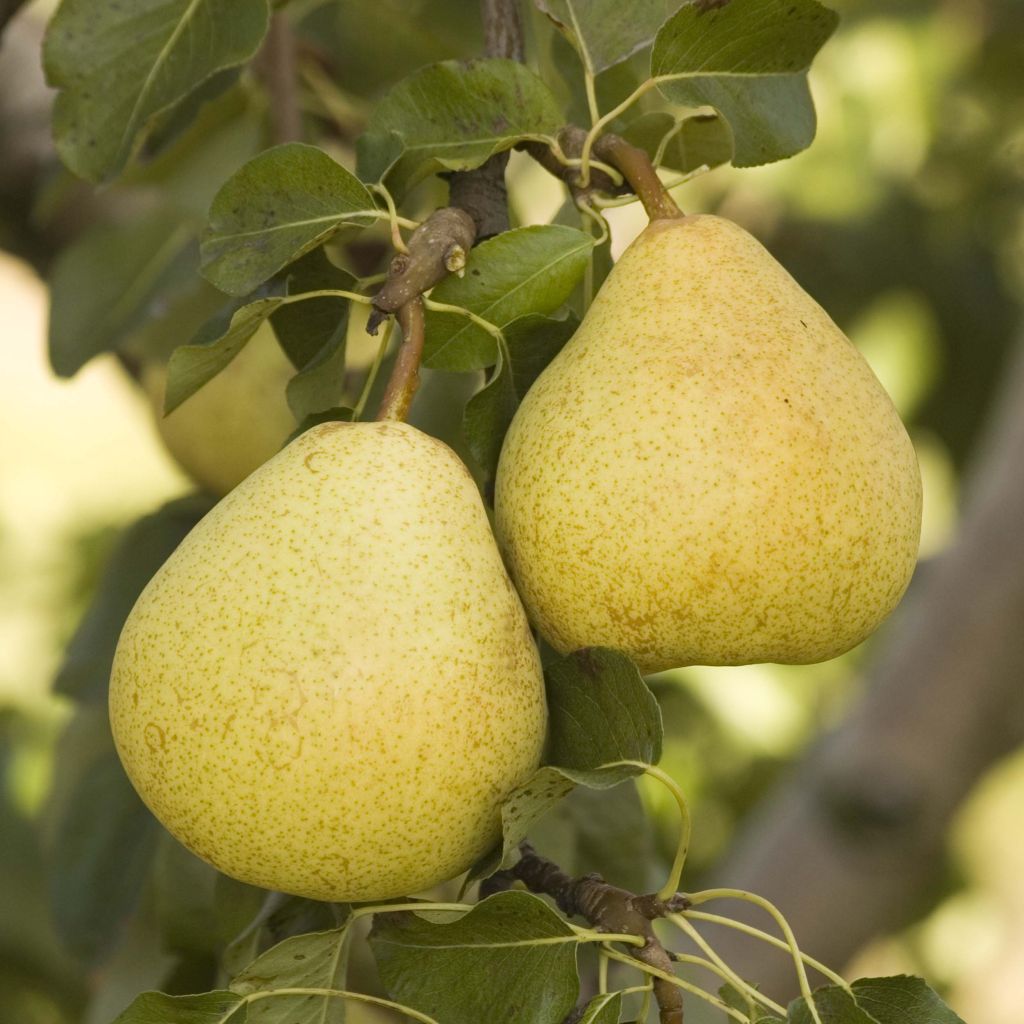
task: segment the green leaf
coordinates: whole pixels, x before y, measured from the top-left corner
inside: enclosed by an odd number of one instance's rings
[[[382,180],[398,198],[420,180],[440,171],[465,170],[478,167],[494,154],[510,149],[519,140],[553,138],[564,120],[557,102],[546,85],[523,65],[511,60],[490,59],[466,62],[446,61],[423,68],[396,85],[377,105],[358,144],[358,170],[364,180]]]
[[[269,14],[267,0],[150,0],[146,3],[112,3],[99,5],[93,0],[63,0],[48,29],[44,47],[44,64],[49,83],[59,89],[54,108],[54,135],[61,158],[74,172],[94,182],[109,179],[123,168],[158,115],[183,99],[218,71],[244,63],[256,53],[266,32]]]
[[[96,355],[120,348],[158,309],[170,305],[185,292],[194,291],[197,284],[196,225],[181,217],[180,212],[162,209],[123,225],[97,227],[87,232],[59,255],[52,274],[49,337],[50,362],[56,374],[69,378]]]
[[[189,532],[212,506],[211,500],[196,494],[168,504],[129,527],[116,546],[103,572],[91,603],[68,646],[54,684],[56,692],[80,701],[99,703],[105,708],[110,674],[116,645],[125,620],[147,583]]]
[[[231,981],[231,990],[243,996],[256,992],[293,988],[345,989],[348,944],[346,940],[348,922],[338,928],[317,933],[294,936],[279,943],[260,956]],[[336,1024],[344,1019],[345,1002],[343,998],[330,996],[284,995],[253,1002],[248,1009],[249,1024]]]
[[[487,384],[466,403],[463,421],[463,432],[472,455],[483,471],[486,484],[490,486],[493,482],[503,440],[519,404],[532,383],[575,332],[579,322],[573,317],[559,320],[535,314],[529,314],[509,323],[504,330],[508,359],[499,349],[498,360]]]
[[[583,274],[595,241],[589,235],[576,229],[559,225],[521,227],[498,235],[471,250],[463,278],[451,276],[442,281],[430,295],[433,300],[465,308],[502,329],[526,314],[550,314],[564,303]],[[460,314],[428,312],[423,363],[432,368],[459,371],[478,370],[497,363],[496,341],[491,334]]]
[[[522,892],[503,892],[486,899],[456,921],[441,924],[409,912],[376,915],[369,940],[383,982],[391,998],[431,1016],[445,1024],[523,1024],[559,1024],[576,1003],[579,985],[575,962],[577,939],[567,922],[538,897]]]
[[[661,90],[671,101],[692,107],[713,106],[728,122],[734,135],[734,165],[751,166],[789,157],[809,145],[815,133],[815,114],[805,76],[812,59],[836,27],[837,15],[814,0],[734,0],[726,6],[707,10],[690,3],[684,6],[659,30],[652,52],[652,77],[678,76],[658,83]]]
[[[137,902],[155,850],[159,827],[124,774],[110,735],[106,706],[93,705],[78,713],[61,742],[60,760],[65,770],[73,764],[75,773],[65,776],[68,788],[58,787],[58,814],[53,849],[51,907],[57,929],[67,947],[88,964],[99,964],[110,951]]]
[[[525,838],[531,826],[580,784],[595,789],[609,789],[642,772],[643,768],[612,764],[626,760],[655,765],[661,756],[662,728],[660,707],[630,659],[616,652],[599,647],[580,650],[550,664],[545,671],[549,712],[549,766],[543,767],[507,797],[501,808],[503,832],[501,846],[484,857],[470,870],[469,881],[484,878],[511,861],[520,842]]]
[[[667,16],[678,8],[683,0],[630,0],[629,4],[618,0],[535,0],[536,6],[552,20],[574,45],[586,69],[592,74],[596,74],[624,60],[651,42]]]
[[[283,297],[277,296],[255,300],[235,311],[225,332],[219,334],[220,318],[215,319],[215,325],[201,332],[202,340],[178,347],[169,360],[164,410],[165,415],[169,414],[227,366],[242,350],[263,323],[282,305]]]
[[[622,995],[618,992],[600,994],[588,1003],[579,1024],[618,1024],[622,1007]]]
[[[372,221],[375,202],[360,181],[316,146],[290,143],[271,148],[244,165],[221,188],[211,204],[208,224],[201,242],[202,273],[216,286],[230,295],[245,296],[283,267],[325,242],[344,227],[362,227]]]
[[[223,1024],[242,1003],[242,998],[229,991],[215,991],[196,995],[172,996],[159,992],[147,992],[140,995],[116,1019],[112,1024]]]
[[[852,983],[852,995],[838,986],[827,986],[814,991],[815,1004],[823,1024],[965,1024],[921,978],[907,976],[893,977],[860,979]],[[792,1024],[811,1024],[813,1019],[805,1000],[801,997],[790,1003],[787,1020]]]
[[[679,118],[662,110],[643,114],[630,123],[620,134],[630,142],[645,150],[654,161],[664,142],[663,155],[658,165],[686,173],[705,165],[711,169],[729,162],[733,148],[732,135],[727,122],[714,114],[695,114]]]

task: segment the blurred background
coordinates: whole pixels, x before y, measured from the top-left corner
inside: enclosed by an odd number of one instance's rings
[[[803,948],[851,975],[911,973],[925,976],[969,1024],[1020,1024],[1024,1015],[1024,339],[1024,6],[1017,0],[834,0],[843,21],[811,72],[820,128],[813,148],[792,160],[759,169],[716,168],[675,192],[684,209],[723,212],[756,234],[853,339],[893,397],[918,449],[925,496],[921,565],[901,610],[866,645],[824,666],[684,670],[652,679],[667,721],[664,767],[684,785],[696,821],[688,888],[711,882],[762,891],[790,915]],[[87,270],[101,283],[120,243],[95,230],[154,215],[154,193],[200,215],[220,181],[264,144],[265,111],[254,96],[217,101],[215,142],[165,178],[157,160],[126,184],[95,194],[62,173],[49,146],[48,95],[39,70],[41,32],[52,3],[22,6],[0,44],[0,480],[0,1020],[30,1024],[105,1024],[145,987],[186,992],[210,986],[226,946],[261,904],[262,894],[226,884],[166,840],[127,788],[106,736],[104,692],[110,645],[135,592],[213,499],[195,496],[195,478],[217,491],[223,472],[174,459],[153,424],[159,377],[140,366],[140,355],[185,342],[209,311],[209,297],[192,297],[179,316],[150,308],[148,325],[117,323],[119,293],[89,310]],[[410,70],[434,60],[480,52],[479,29],[462,2],[296,3],[290,6],[318,57],[303,74],[308,119],[344,161],[374,99]],[[550,849],[625,884],[655,881],[675,847],[675,811],[656,789],[642,788],[652,825],[602,836],[585,798],[540,830]],[[54,375],[47,352],[48,278],[64,282],[96,330],[117,328],[122,355],[101,354],[67,380]],[[509,168],[515,222],[547,222],[564,206],[561,186],[518,153]],[[531,57],[575,105],[581,101],[573,57],[537,14],[529,16]],[[417,416],[442,437],[453,431],[452,394],[465,396],[475,382],[429,374]],[[769,990],[791,995],[784,956],[721,937],[722,947]],[[610,211],[615,254],[645,223],[636,205]],[[354,322],[349,366],[371,358]],[[383,238],[356,255],[372,268],[387,254]],[[443,191],[426,186],[416,200],[426,209],[443,201]],[[602,83],[614,92],[641,62]]]

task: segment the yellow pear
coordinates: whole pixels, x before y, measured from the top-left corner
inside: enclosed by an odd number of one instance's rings
[[[865,639],[900,600],[914,569],[920,531],[921,485],[914,449],[892,403],[864,360],[828,316],[752,236],[724,218],[700,215],[652,222],[615,265],[575,335],[532,387],[514,418],[503,448],[496,480],[496,523],[511,572],[533,622],[559,652],[598,644],[626,652],[647,672],[692,664],[809,663],[834,657]]]
[[[524,611],[506,573],[477,490],[463,465],[447,446],[404,423],[325,423],[306,432],[232,491],[202,520],[146,587],[125,624],[114,660],[109,701],[115,743],[132,783],[161,822],[192,851],[232,877],[268,888],[328,901],[368,901],[414,893],[463,871],[499,837],[499,803],[538,766],[547,721],[541,667]]]
[[[168,369],[165,363],[147,363],[143,368],[141,381],[153,408],[157,430],[170,454],[199,485],[221,497],[279,451],[297,425],[286,400],[285,386],[296,370],[281,349],[269,324],[264,324],[228,366],[166,417],[162,414]]]

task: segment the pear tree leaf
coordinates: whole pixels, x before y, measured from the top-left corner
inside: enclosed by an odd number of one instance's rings
[[[478,167],[494,154],[507,150],[523,139],[552,139],[564,122],[558,103],[544,82],[521,63],[497,58],[464,62],[446,61],[425,67],[398,83],[377,105],[357,146],[359,175],[366,181],[384,181],[395,196],[400,198],[413,184],[440,171],[466,170]]]
[[[652,52],[651,72],[663,94],[673,102],[692,107],[711,106],[729,122],[734,138],[734,165],[752,166],[786,158],[807,147],[815,134],[815,113],[805,75],[813,58],[838,23],[835,13],[814,0],[736,0],[724,6],[708,9],[686,3],[658,32]]]
[[[345,989],[348,944],[346,938],[347,922],[332,930],[293,936],[272,947],[232,979],[230,990],[243,996],[253,993],[295,988]],[[255,1001],[248,1007],[248,1021],[252,1024],[340,1024],[344,1019],[344,999],[335,996],[282,995]]]
[[[582,1016],[579,1020],[579,1024],[619,1024],[622,1006],[622,997],[620,992],[610,992],[601,994],[592,999],[587,1005]]]
[[[243,1002],[241,997],[230,991],[213,991],[194,995],[171,996],[161,992],[145,992],[138,996],[116,1019],[112,1024],[224,1024]]]
[[[632,662],[622,654],[605,648],[584,648],[549,664],[545,671],[549,716],[549,765],[541,768],[507,797],[501,808],[503,834],[500,846],[486,855],[470,870],[467,882],[484,878],[512,862],[519,844],[525,838],[531,826],[580,784],[596,790],[611,788],[642,772],[644,768],[620,762],[654,765],[660,759],[663,729],[659,705]]]
[[[88,965],[101,964],[121,935],[123,927],[137,904],[156,849],[159,827],[125,775],[111,737],[106,705],[90,704],[78,712],[61,739],[56,803],[51,892],[52,916],[65,945]]]
[[[179,299],[197,288],[196,226],[173,210],[161,209],[122,225],[107,225],[91,229],[63,251],[56,262],[52,273],[49,342],[50,363],[58,376],[71,377],[94,356],[121,348],[130,336],[152,318],[168,310]]]
[[[95,182],[109,179],[121,171],[159,115],[181,101],[218,71],[242,64],[256,54],[268,27],[269,11],[267,0],[150,0],[146,3],[114,3],[97,5],[94,0],[63,0],[50,24],[44,44],[44,65],[49,83],[59,89],[54,108],[54,137],[62,160],[74,173]]]
[[[164,409],[164,414],[168,415],[226,367],[243,349],[259,328],[283,303],[283,296],[272,296],[251,302],[235,311],[225,332],[221,333],[221,320],[217,317],[192,343],[178,347],[169,360]]]
[[[625,60],[634,53],[651,43],[663,21],[679,7],[683,0],[631,0],[630,4],[616,0],[535,0],[536,6],[551,19],[575,47],[585,68],[594,75]]]
[[[863,978],[853,982],[851,988],[852,994],[838,986],[825,986],[814,991],[815,1002],[822,1024],[965,1024],[921,978],[909,976],[894,976],[883,978]],[[813,1019],[805,1000],[801,997],[789,1004],[787,1020],[790,1024],[811,1024]]]
[[[463,421],[463,432],[471,453],[483,471],[488,487],[493,481],[503,440],[514,415],[523,397],[536,378],[572,336],[578,326],[575,317],[556,319],[535,314],[528,314],[511,322],[504,329],[506,346],[498,352],[498,360],[486,385],[466,403]]]
[[[577,1002],[579,983],[576,967],[577,938],[566,921],[538,897],[524,892],[501,892],[485,900],[457,920],[442,923],[408,912],[376,914],[369,940],[381,978],[391,998],[447,1024],[518,1024],[527,1019],[533,1024],[559,1024]]]
[[[660,166],[687,173],[705,165],[710,169],[728,163],[732,157],[733,145],[732,134],[727,121],[712,113],[695,113],[679,118],[664,111],[652,111],[641,115],[626,126],[620,134],[630,142],[646,151],[653,160],[661,153]]]
[[[473,248],[468,258],[464,277],[446,277],[431,293],[432,300],[463,307],[503,330],[514,321],[529,314],[548,314],[558,309],[568,299],[576,282],[582,277],[594,245],[594,239],[577,229],[556,224],[517,228],[498,235]],[[428,311],[423,364],[431,368],[455,371],[472,371],[497,363],[497,342],[491,334],[461,314]]]
[[[365,186],[352,174],[317,147],[299,143],[288,143],[269,149],[244,165],[222,185],[211,205],[208,224],[201,239],[202,273],[217,287],[230,295],[244,296],[288,264],[325,242],[344,227],[364,227],[374,219],[376,206]]]
[[[203,495],[190,495],[164,506],[156,512],[141,519],[126,530],[116,545],[102,573],[91,603],[67,647],[54,684],[55,692],[82,702],[106,706],[108,686],[116,645],[126,618],[147,583],[189,532],[212,507],[212,501]]]

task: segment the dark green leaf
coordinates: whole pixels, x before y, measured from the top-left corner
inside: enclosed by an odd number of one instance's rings
[[[711,105],[728,121],[734,136],[734,163],[738,166],[751,166],[789,157],[811,143],[815,128],[814,111],[806,81],[806,71],[818,50],[832,33],[838,20],[835,13],[813,0],[735,0],[723,7],[706,10],[692,4],[685,5],[659,31],[653,48],[651,67],[653,77],[676,76],[659,82],[660,90],[672,101],[692,107]]]
[[[95,0],[64,0],[50,24],[44,47],[44,60],[48,81],[59,89],[54,108],[54,132],[58,150],[65,163],[78,175],[98,182],[120,172],[157,115],[180,101],[217,71],[243,63],[255,54],[266,32],[269,14],[267,0],[151,0],[147,4],[127,3],[96,4]]]
[[[471,251],[463,278],[449,276],[436,287],[430,297],[436,301],[461,306],[502,329],[525,315],[551,313],[564,303],[584,271],[595,241],[582,231],[556,224],[513,229],[486,241]],[[428,313],[424,363],[433,368],[460,371],[480,369],[497,363],[496,340],[487,331],[458,314],[432,312]]]
[[[579,1020],[579,1024],[618,1024],[622,1007],[622,998],[620,993],[612,992],[597,996],[588,1003],[583,1015]]]
[[[535,0],[536,6],[555,22],[575,46],[585,67],[594,74],[621,62],[653,40],[658,29],[669,15],[679,7],[682,0],[630,0],[629,4],[618,0]]]
[[[643,114],[628,125],[621,133],[629,141],[643,149],[654,159],[662,151],[660,166],[687,173],[705,165],[712,168],[728,163],[732,155],[732,135],[727,122],[717,116],[709,114],[696,114],[681,118],[662,111]]]
[[[214,199],[201,245],[202,273],[221,290],[236,296],[246,295],[286,265],[320,245],[346,226],[364,226],[372,221],[375,202],[361,182],[319,148],[291,142],[271,149],[242,166],[222,187]]]
[[[837,986],[828,986],[814,991],[815,1004],[823,1024],[964,1024],[961,1018],[949,1008],[923,979],[908,976],[859,979],[852,984],[852,994]],[[789,1005],[788,1019],[791,1024],[812,1024],[813,1018],[802,996]]]
[[[470,872],[470,880],[486,877],[503,865],[507,865],[532,825],[578,785],[606,790],[641,772],[643,768],[626,765],[607,767],[623,760],[655,765],[661,754],[662,726],[659,706],[631,661],[619,653],[601,648],[590,648],[578,651],[548,665],[545,673],[549,710],[549,766],[544,767],[510,794],[502,806],[503,834],[501,848],[485,856]]]
[[[168,504],[155,513],[140,520],[127,530],[116,547],[101,577],[93,600],[67,648],[54,685],[55,691],[78,700],[106,704],[108,685],[116,644],[125,620],[146,584],[192,528],[212,506],[208,498],[192,495]]]
[[[530,313],[513,321],[504,330],[508,359],[501,353],[487,384],[467,402],[464,413],[463,432],[472,455],[483,471],[486,484],[493,481],[504,437],[521,400],[536,378],[570,338],[579,324],[575,317],[558,320]]]
[[[61,794],[54,845],[53,877],[51,895],[54,919],[65,944],[87,963],[100,963],[115,942],[137,901],[155,851],[159,827],[126,778],[113,746],[105,707],[94,707],[80,713],[62,742],[61,755],[66,764],[74,760],[76,770],[67,791]]]
[[[56,374],[69,377],[97,354],[117,349],[157,311],[197,286],[196,226],[173,210],[163,209],[123,225],[93,228],[62,252],[55,264],[52,277],[49,340],[50,361]]]
[[[509,149],[519,140],[552,138],[562,125],[563,116],[548,87],[522,64],[504,58],[465,62],[447,61],[423,68],[396,85],[376,107],[358,144],[358,165],[361,178],[385,181],[392,193],[400,197],[412,185],[435,172],[477,168],[493,154]]]
[[[575,963],[577,940],[570,926],[537,896],[519,892],[507,892],[494,895],[454,922],[440,924],[408,912],[376,915],[369,939],[383,983],[392,998],[448,1024],[523,1024],[559,1024],[577,1001],[578,979]]]
[[[169,362],[164,408],[165,415],[169,414],[220,372],[238,355],[260,327],[283,304],[282,296],[255,300],[234,312],[226,332],[218,335],[216,331],[203,330],[203,340],[179,347],[174,351]],[[212,340],[206,340],[206,334],[215,334]]]
[[[291,988],[344,989],[347,959],[346,925],[329,931],[295,936],[277,944],[259,957],[231,981],[231,989],[243,996],[254,992]],[[332,1024],[344,1020],[345,1001],[337,996],[280,996],[256,1001],[248,1009],[248,1020],[254,1024]]]
[[[242,998],[229,991],[215,991],[196,995],[172,996],[159,992],[149,992],[141,994],[116,1019],[112,1024],[223,1024],[242,1003]]]

